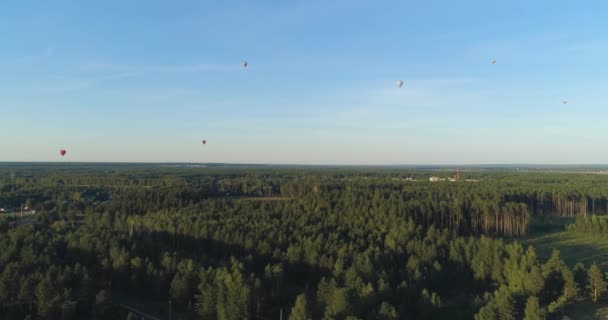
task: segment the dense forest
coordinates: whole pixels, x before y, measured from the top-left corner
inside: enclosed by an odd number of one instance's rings
[[[548,261],[539,261],[533,246],[524,247],[516,240],[529,234],[532,218],[547,216],[579,217],[567,228],[573,232],[608,232],[599,216],[608,213],[608,175],[490,170],[463,171],[461,180],[429,182],[429,176],[452,176],[454,172],[390,168],[368,168],[178,167],[111,165],[0,165],[0,233],[0,315],[6,319],[131,319],[124,297],[170,304],[171,312],[160,317],[190,319],[392,319],[557,319],[565,306],[583,300],[598,301],[606,291],[604,274],[597,265],[566,265],[556,250]]]

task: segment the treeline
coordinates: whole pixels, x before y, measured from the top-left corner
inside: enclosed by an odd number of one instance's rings
[[[521,236],[527,233],[531,217],[547,215],[570,216],[607,213],[608,207],[608,177],[597,175],[555,174],[545,173],[528,174],[484,173],[466,173],[482,180],[478,182],[429,182],[424,179],[426,173],[370,172],[335,170],[270,170],[258,172],[235,170],[222,174],[215,169],[210,171],[172,170],[159,169],[155,170],[123,170],[108,174],[91,172],[76,173],[32,172],[0,176],[0,207],[19,208],[23,205],[59,215],[68,215],[70,219],[88,210],[92,212],[116,212],[141,215],[162,210],[179,209],[213,199],[234,200],[240,197],[282,197],[313,204],[316,210],[358,210],[370,214],[382,210],[397,212],[405,218],[410,218],[423,227],[434,225],[439,228],[448,228],[460,234]],[[395,177],[416,176],[418,181],[394,180]]]
[[[608,233],[608,220],[604,217],[599,217],[595,215],[590,216],[578,216],[573,223],[566,226],[566,229],[571,232],[588,233],[600,234],[604,233]]]
[[[457,229],[463,232],[482,233],[520,234],[527,224],[528,216],[547,215],[574,216],[587,213],[608,214],[608,177],[600,175],[586,175],[554,173],[463,173],[463,178],[479,178],[480,182],[447,182],[429,183],[427,177],[438,173],[405,172],[382,170],[368,172],[359,170],[323,170],[319,169],[299,170],[228,170],[224,172],[215,169],[146,169],[74,173],[66,172],[62,173],[38,171],[17,173],[12,178],[8,171],[0,176],[0,205],[17,207],[28,201],[50,212],[52,204],[61,201],[72,203],[80,196],[87,207],[118,197],[134,197],[132,202],[115,201],[124,207],[111,209],[142,213],[146,210],[170,209],[212,197],[273,196],[300,198],[315,196],[320,193],[324,196],[327,191],[345,196],[346,192],[363,192],[368,189],[378,190],[385,199],[391,198],[393,192],[401,202],[408,202],[413,198],[423,204],[411,203],[420,211],[417,215],[443,215],[438,226],[453,228],[453,224],[465,223]],[[529,214],[523,215],[522,208],[516,209],[506,203],[525,204]],[[392,180],[411,176],[417,177],[417,181]],[[455,212],[455,217],[445,218],[446,211]],[[143,205],[138,199],[153,203]]]

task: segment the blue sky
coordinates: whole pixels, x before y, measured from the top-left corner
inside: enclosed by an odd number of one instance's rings
[[[35,5],[10,0],[0,4],[0,161],[165,161],[330,164],[467,164],[490,163],[608,163],[607,92],[608,2],[588,1],[583,4],[573,1],[316,1],[96,1],[49,1]],[[59,160],[58,149],[68,149],[68,157]],[[404,79],[405,86],[398,90],[394,81]],[[240,66],[243,60],[250,62],[246,70]]]

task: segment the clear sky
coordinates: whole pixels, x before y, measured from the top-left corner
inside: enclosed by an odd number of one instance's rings
[[[323,164],[467,164],[490,163],[608,163],[608,25],[606,1],[486,1],[361,1],[357,0],[253,1],[121,1],[51,1],[35,2],[7,0],[0,3],[0,161],[102,161],[280,163]],[[68,149],[68,155],[62,160],[57,150]],[[399,78],[406,82],[401,90],[394,84]],[[250,62],[246,70],[240,66],[243,60]]]

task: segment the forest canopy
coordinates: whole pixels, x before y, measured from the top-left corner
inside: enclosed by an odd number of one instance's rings
[[[494,170],[463,170],[461,180],[430,182],[430,176],[452,177],[453,172],[422,169],[374,168],[171,167],[66,164],[59,166],[30,165],[0,165],[0,231],[0,313],[11,319],[35,318],[54,319],[111,319],[133,317],[123,305],[134,307],[130,302],[159,301],[184,318],[221,319],[277,319],[281,314],[288,319],[538,319],[558,316],[563,308],[582,299],[597,301],[606,293],[605,277],[596,265],[567,266],[557,250],[546,262],[538,260],[534,246],[525,247],[517,241],[531,232],[531,220],[547,216],[579,217],[568,229],[574,232],[607,232],[605,222],[597,217],[608,212],[608,175],[555,172],[525,172]]]

